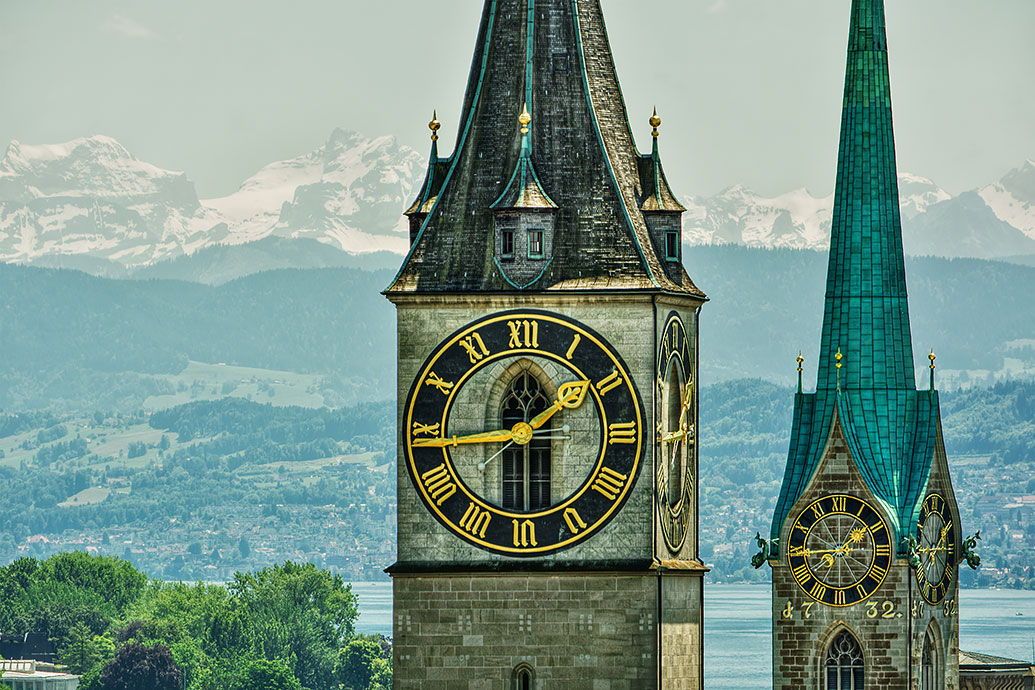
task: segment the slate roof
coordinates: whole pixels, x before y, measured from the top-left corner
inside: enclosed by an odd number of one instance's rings
[[[883,503],[900,537],[915,521],[925,493],[936,441],[940,416],[936,391],[916,391],[902,242],[883,0],[853,0],[835,197],[816,394],[797,394],[787,467],[774,518],[772,536],[777,539],[784,520],[805,489],[820,460],[837,413],[854,459],[871,492]],[[839,349],[844,357],[838,372],[835,356]]]
[[[659,191],[652,175],[646,186],[612,58],[599,0],[486,0],[454,150],[444,170],[435,150],[426,181],[411,211],[428,213],[404,264],[386,293],[428,292],[515,291],[494,265],[494,205],[526,204],[537,209],[557,205],[552,262],[532,290],[652,290],[704,296],[683,271],[681,284],[667,277],[664,258],[656,254],[641,206],[652,193],[667,210],[681,210],[664,181]],[[525,103],[533,120],[526,151],[517,123]]]

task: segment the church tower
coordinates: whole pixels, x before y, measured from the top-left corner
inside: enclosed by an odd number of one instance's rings
[[[393,579],[395,687],[400,689],[527,690],[562,687],[571,690],[699,690],[703,685],[702,595],[705,570],[698,557],[696,401],[699,310],[707,299],[682,268],[681,207],[668,186],[659,155],[660,117],[643,113],[654,140],[649,154],[637,151],[613,63],[599,0],[485,0],[472,66],[452,154],[439,155],[439,119],[431,121],[432,147],[426,180],[409,210],[411,249],[386,295],[396,307],[398,330],[398,556],[389,571]]]
[[[768,543],[760,538],[759,566],[767,559],[772,568],[774,684],[775,690],[956,690],[958,686],[958,570],[963,556],[976,560],[960,541],[960,522],[944,449],[932,352],[929,385],[917,391],[910,331],[895,157],[883,0],[853,0],[825,305],[816,392],[801,391],[801,357],[788,461]]]

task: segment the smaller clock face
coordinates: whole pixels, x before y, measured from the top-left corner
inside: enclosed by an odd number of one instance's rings
[[[891,566],[893,552],[889,527],[874,507],[862,499],[846,495],[831,495],[817,500],[803,510],[791,528],[787,551],[789,566],[799,587],[812,598],[826,605],[840,607],[851,606],[867,599],[881,586]]]
[[[672,554],[678,553],[685,542],[692,514],[695,454],[695,401],[690,342],[685,328],[678,314],[673,311],[666,324],[659,349],[657,380],[658,457],[656,483],[659,517],[663,536],[667,547]]]
[[[944,599],[950,588],[955,574],[956,561],[955,556],[956,532],[951,512],[944,498],[938,494],[929,494],[924,501],[917,527],[918,554],[920,558],[920,564],[916,570],[917,581],[924,599],[932,605],[938,604]]]

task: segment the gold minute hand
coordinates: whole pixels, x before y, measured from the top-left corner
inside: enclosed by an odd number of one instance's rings
[[[588,380],[565,383],[559,387],[556,402],[541,413],[533,418],[528,423],[532,430],[536,430],[543,426],[552,416],[562,409],[575,409],[581,406],[587,394],[590,382]]]

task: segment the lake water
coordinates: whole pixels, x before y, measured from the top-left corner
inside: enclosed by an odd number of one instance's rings
[[[769,586],[733,585],[708,585],[706,589],[705,627],[706,663],[706,690],[756,688],[763,690],[771,687],[771,595]],[[961,590],[960,633],[962,649],[1024,660],[1032,659],[1035,636],[1035,592],[1003,590]],[[360,616],[357,626],[358,632],[391,635],[392,623],[391,582],[353,583],[353,590],[359,597]],[[751,664],[744,663],[744,651],[753,651]]]

